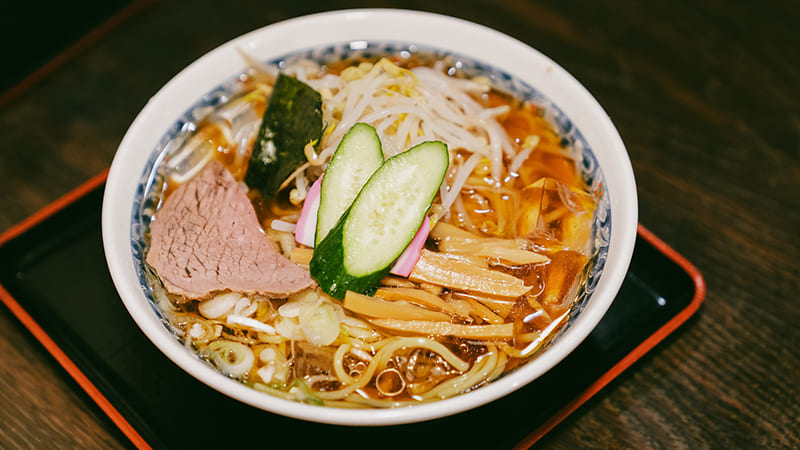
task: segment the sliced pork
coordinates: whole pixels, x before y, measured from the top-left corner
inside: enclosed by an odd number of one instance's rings
[[[280,254],[273,243],[262,231],[254,209],[244,191],[231,174],[220,162],[212,161],[192,179],[179,187],[162,205],[151,224],[151,244],[145,260],[158,274],[168,292],[182,296],[187,299],[203,299],[218,291],[231,291],[282,298],[311,286],[315,283],[307,270],[291,262]]]

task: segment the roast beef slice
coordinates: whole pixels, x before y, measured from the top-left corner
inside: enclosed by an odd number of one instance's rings
[[[314,282],[308,271],[285,258],[277,250],[274,244],[262,231],[254,209],[245,192],[226,168],[219,161],[212,161],[199,173],[169,196],[155,215],[150,228],[152,241],[145,260],[157,273],[168,292],[190,299],[203,299],[218,291],[228,291],[282,298],[312,286]]]

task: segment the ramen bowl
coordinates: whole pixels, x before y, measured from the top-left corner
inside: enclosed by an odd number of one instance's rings
[[[102,227],[105,253],[114,284],[134,321],[160,351],[186,372],[216,390],[239,401],[280,415],[316,422],[347,425],[389,425],[424,421],[469,410],[510,394],[548,371],[579,345],[597,325],[612,302],[626,274],[633,250],[637,223],[637,199],[632,169],[625,146],[610,119],[590,93],[559,65],[531,47],[504,34],[470,22],[435,14],[398,10],[349,10],[305,16],[270,25],[235,39],[204,55],[173,78],[152,98],[130,126],[115,155],[107,181],[103,204]],[[577,166],[582,178],[597,197],[591,240],[592,259],[576,302],[572,305],[567,322],[545,348],[524,363],[483,386],[446,399],[403,407],[372,409],[341,409],[287,400],[251,388],[223,374],[183,344],[157,304],[145,263],[147,226],[159,199],[152,194],[158,169],[175,138],[193,128],[206,112],[228,99],[239,75],[249,64],[241,54],[246,54],[251,62],[281,66],[301,58],[324,62],[384,54],[409,55],[418,52],[451,57],[464,71],[486,77],[497,88],[542,107],[563,140],[578,150]]]

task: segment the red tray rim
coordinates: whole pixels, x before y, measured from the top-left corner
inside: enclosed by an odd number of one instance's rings
[[[137,448],[142,449],[147,449],[151,448],[144,439],[80,369],[64,352],[58,345],[39,325],[5,288],[0,283],[0,299],[67,372]],[[83,184],[54,201],[0,235],[0,246],[20,235],[29,229],[56,213],[103,184],[108,176],[108,168]]]
[[[694,265],[640,223],[637,230],[639,235],[655,247],[685,271],[694,282],[695,293],[689,305],[642,342],[582,392],[558,411],[549,419],[520,441],[513,449],[525,449],[531,446],[562,421],[689,319],[700,307],[706,294],[706,286],[702,274]],[[38,324],[5,288],[0,283],[0,299],[67,372],[137,448],[144,449],[152,448],[145,440],[47,333]],[[108,177],[108,168],[4,232],[0,236],[0,246],[20,235],[27,230],[63,209],[103,184]]]

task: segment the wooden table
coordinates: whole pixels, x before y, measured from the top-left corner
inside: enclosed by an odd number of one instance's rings
[[[639,448],[800,448],[800,225],[800,36],[800,7],[789,2],[712,1],[631,2],[497,1],[370,1],[357,4],[341,0],[280,2],[244,1],[225,7],[221,1],[135,2],[113,27],[106,27],[33,82],[4,97],[0,112],[0,231],[5,230],[107,167],[128,125],[151,95],[183,67],[214,47],[242,33],[284,19],[319,11],[359,6],[400,7],[433,11],[467,19],[498,29],[537,48],[567,69],[595,95],[617,126],[631,156],[639,188],[640,222],[693,262],[705,276],[708,292],[704,305],[690,321],[539,442],[542,448],[620,447]],[[5,307],[0,308],[0,448],[124,447],[130,444],[101,411]],[[12,40],[3,44],[36,51],[24,41]],[[19,13],[18,22],[38,23],[35,17]],[[69,21],[69,9],[60,19]]]

